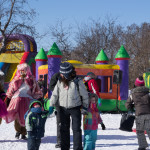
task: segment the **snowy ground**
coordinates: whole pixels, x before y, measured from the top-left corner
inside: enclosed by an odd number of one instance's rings
[[[106,130],[102,130],[100,125],[99,124],[98,134],[98,138],[96,144],[96,150],[137,150],[138,146],[136,136],[137,135],[133,132],[128,132],[122,131],[117,128],[119,128],[121,115],[119,114],[102,114],[102,117],[107,129]],[[17,140],[14,138],[15,134],[14,125],[13,123],[7,124],[6,125],[4,120],[0,126],[0,150],[26,150],[27,145],[26,141],[22,140]],[[57,150],[55,149],[56,139],[56,118],[54,117],[52,118],[48,118],[47,122],[46,123],[46,129],[45,136],[42,140],[41,147],[40,145],[40,150]],[[73,149],[72,140],[73,142],[72,134],[72,130],[71,133],[71,149]],[[147,140],[149,142],[148,137]]]

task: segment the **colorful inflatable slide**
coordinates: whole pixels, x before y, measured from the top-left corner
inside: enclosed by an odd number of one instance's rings
[[[20,34],[13,34],[15,35],[10,35],[6,38],[8,38],[7,43],[6,52],[1,54],[0,57],[0,68],[5,74],[5,82],[6,84],[10,82],[13,78],[15,74],[17,69],[17,65],[23,63],[28,63],[31,67],[31,69],[34,75],[35,75],[35,59],[34,59],[37,53],[37,46],[35,41],[31,36]],[[2,37],[0,37],[0,42],[2,39]]]

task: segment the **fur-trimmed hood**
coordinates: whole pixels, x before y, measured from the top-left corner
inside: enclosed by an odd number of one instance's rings
[[[141,93],[142,92],[149,93],[150,90],[148,90],[150,89],[144,86],[139,86],[141,87],[137,87],[132,90],[131,93]]]

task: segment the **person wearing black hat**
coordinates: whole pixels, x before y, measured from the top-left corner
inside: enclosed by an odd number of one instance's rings
[[[53,107],[58,101],[60,108],[61,131],[61,150],[69,150],[70,148],[70,116],[72,120],[73,140],[73,144],[74,150],[82,150],[82,141],[81,122],[81,107],[82,105],[82,109],[86,111],[88,107],[89,103],[89,100],[88,93],[84,84],[82,80],[79,80],[78,83],[79,89],[77,86],[74,81],[76,78],[76,73],[74,68],[71,63],[65,62],[60,64],[60,73],[61,79],[59,80],[58,81],[55,87],[50,100],[50,108],[49,110],[51,114],[53,111]],[[80,95],[81,97],[82,95],[82,101],[81,99]]]
[[[135,107],[135,114],[136,128],[136,132],[138,140],[138,144],[139,146],[138,150],[146,150],[146,149],[148,146],[148,144],[146,140],[145,133],[144,135],[145,129],[149,138],[150,138],[150,96],[149,89],[146,87],[145,86],[144,80],[142,76],[140,76],[135,80],[134,87],[136,88],[132,89],[131,93],[128,98],[126,104],[125,104],[127,109],[130,111],[132,111]]]

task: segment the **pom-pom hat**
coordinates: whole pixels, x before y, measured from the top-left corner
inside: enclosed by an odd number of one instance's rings
[[[135,82],[135,86],[144,86],[145,84],[143,79],[141,80],[138,78],[136,78]]]
[[[71,64],[68,62],[63,62],[65,63],[61,63],[60,66],[60,73],[64,75],[63,76],[67,79],[69,79],[70,75],[73,70],[73,68],[72,64]]]

